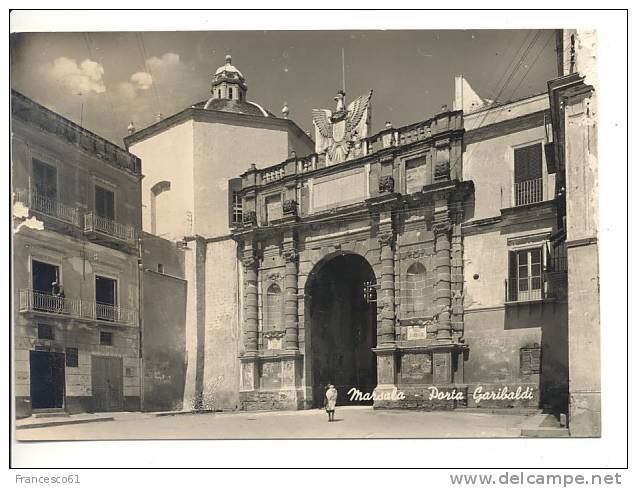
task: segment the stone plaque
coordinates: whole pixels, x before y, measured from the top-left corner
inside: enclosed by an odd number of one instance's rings
[[[363,167],[354,172],[344,173],[315,180],[312,189],[312,209],[315,210],[358,202],[366,199],[366,173]]]
[[[407,339],[409,340],[422,339],[426,339],[427,335],[427,326],[407,326]]]
[[[449,353],[434,353],[433,364],[434,377],[434,381],[444,383],[451,381],[449,358],[450,357]]]
[[[266,389],[279,389],[281,386],[281,361],[262,362],[261,369],[261,386]]]
[[[254,389],[254,363],[242,363],[242,388],[245,390],[250,390]]]
[[[532,347],[525,347],[520,349],[520,374],[537,374],[541,372],[541,346],[534,346]]]
[[[406,177],[406,189],[408,194],[418,192],[427,184],[426,173],[427,166],[425,157],[419,157],[421,158],[416,158],[406,161],[405,167]]]
[[[272,337],[266,339],[266,349],[271,350],[278,350],[283,348],[283,338],[279,337]]]
[[[432,364],[431,355],[428,353],[407,353],[402,356],[401,365],[401,375],[403,379],[423,382],[426,375],[430,375],[432,372]]]

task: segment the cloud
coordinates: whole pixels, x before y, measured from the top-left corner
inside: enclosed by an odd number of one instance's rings
[[[135,87],[144,90],[148,90],[152,86],[153,82],[153,78],[149,73],[143,72],[137,72],[130,76],[131,82],[137,86]]]
[[[170,69],[179,66],[181,62],[179,54],[169,52],[164,54],[160,57],[152,57],[147,60],[147,64],[152,71],[159,70]]]
[[[41,71],[43,75],[64,89],[70,92],[82,94],[88,94],[93,93],[97,94],[104,93],[106,90],[103,79],[104,69],[100,63],[87,59],[78,64],[76,60],[62,56],[57,58],[51,63],[46,63],[41,66]]]

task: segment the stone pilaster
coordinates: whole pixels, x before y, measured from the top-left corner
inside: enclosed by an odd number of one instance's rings
[[[285,335],[285,349],[290,350],[299,350],[298,333],[298,253],[294,248],[284,250],[283,255],[285,262],[284,291],[284,313]]]
[[[437,313],[437,339],[440,341],[451,341],[451,308],[452,302],[451,279],[451,265],[450,236],[452,228],[451,222],[447,205],[447,194],[436,199],[433,227],[435,239],[435,271],[436,275],[435,292],[435,302]]]
[[[395,301],[394,278],[394,255],[393,246],[394,236],[391,231],[386,231],[378,235],[378,239],[381,247],[381,276],[380,293],[377,300],[378,305],[382,307],[380,315],[381,319],[380,328],[380,342],[386,344],[395,342]]]
[[[244,342],[246,352],[256,352],[258,348],[258,304],[257,291],[258,269],[258,261],[252,249],[244,251],[243,261],[244,269],[244,290],[245,298],[244,321]]]

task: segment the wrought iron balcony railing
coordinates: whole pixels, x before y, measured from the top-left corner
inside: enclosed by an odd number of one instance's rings
[[[112,305],[54,295],[44,292],[37,291],[29,289],[22,289],[19,293],[19,308],[20,312],[40,312],[54,314],[58,314],[72,318],[107,321],[116,324],[128,326],[136,326],[138,322],[138,314],[136,310],[132,310]]]
[[[92,212],[84,214],[84,231],[100,233],[117,239],[133,245],[137,242],[137,231],[132,225],[125,224],[97,215]]]
[[[50,216],[64,222],[80,227],[81,223],[81,214],[79,209],[65,204],[56,199],[41,194],[33,190],[18,190],[16,199],[34,211]]]
[[[538,178],[536,179],[528,180],[520,182],[514,184],[515,206],[519,206],[526,205],[543,201],[543,178]]]

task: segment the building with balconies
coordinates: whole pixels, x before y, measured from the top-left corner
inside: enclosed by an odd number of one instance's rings
[[[568,389],[567,268],[563,223],[559,216],[560,194],[552,159],[547,157],[552,147],[552,137],[548,95],[541,94],[499,104],[471,100],[466,94],[475,93],[464,79],[458,77],[457,84],[455,105],[464,112],[464,177],[474,182],[475,192],[466,205],[463,226],[465,341],[470,351],[465,364],[465,382],[491,389],[505,383],[509,389],[533,388],[536,406],[549,406],[565,412]]]
[[[135,410],[140,408],[140,379],[139,254],[141,163],[137,157],[12,90],[11,149],[13,206],[13,278],[14,308],[13,322],[16,414],[21,416],[40,411],[92,411]]]
[[[244,218],[233,234],[239,245],[243,276],[241,376],[241,409],[294,409],[321,406],[326,384],[335,384],[343,403],[365,403],[388,408],[521,407],[563,407],[567,393],[566,264],[561,225],[558,217],[554,168],[546,162],[545,147],[551,143],[546,94],[504,103],[468,103],[459,95],[450,111],[446,106],[434,117],[405,127],[388,126],[376,135],[348,140],[344,157],[331,161],[331,130],[325,130],[328,148],[304,158],[296,157],[261,169],[255,165],[242,175],[241,206]],[[476,401],[475,392],[504,392],[502,397]],[[352,387],[375,396],[372,401],[351,394]],[[456,91],[460,95],[472,90],[461,77]],[[338,109],[329,119],[335,127],[341,120]]]

